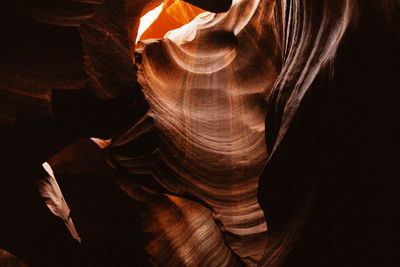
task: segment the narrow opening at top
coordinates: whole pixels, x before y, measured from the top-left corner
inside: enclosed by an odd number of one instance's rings
[[[140,23],[135,44],[141,40],[152,39],[154,38],[159,39],[163,38],[168,31],[176,29],[192,21],[198,14],[205,12],[205,10],[188,3],[181,0],[163,0],[165,1],[152,2],[150,8],[145,8],[140,20]]]

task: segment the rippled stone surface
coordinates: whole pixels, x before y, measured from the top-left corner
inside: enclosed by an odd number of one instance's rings
[[[2,149],[3,165],[13,166],[14,175],[20,177],[18,170],[47,159],[57,146],[67,145],[77,138],[88,137],[110,138],[118,130],[108,151],[112,154],[114,167],[132,174],[118,180],[118,185],[131,198],[123,201],[139,203],[139,217],[145,237],[143,245],[155,265],[234,265],[242,263],[253,265],[257,262],[269,266],[280,265],[302,232],[309,209],[298,201],[313,190],[311,179],[318,179],[324,187],[317,202],[321,206],[306,237],[290,260],[296,264],[298,258],[315,259],[315,250],[322,254],[316,262],[339,261],[349,255],[369,264],[370,255],[388,255],[379,238],[392,226],[397,227],[385,210],[396,211],[395,201],[387,200],[386,195],[397,190],[393,180],[383,178],[393,154],[392,139],[398,125],[393,120],[397,79],[398,0],[373,0],[363,3],[347,0],[234,1],[232,9],[226,14],[205,13],[181,29],[167,33],[164,40],[142,41],[134,58],[136,33],[140,15],[149,2],[144,0],[77,1],[19,0],[4,6],[15,6],[16,13],[2,13],[2,28],[6,42],[1,43],[0,120],[7,149]],[[130,240],[142,241],[124,232],[132,223],[122,218],[113,206],[118,198],[105,194],[100,205],[107,206],[107,212],[88,212],[77,209],[71,212],[77,217],[105,216],[110,219],[106,228],[116,230],[111,236],[121,247],[103,247],[104,255],[117,255],[124,264],[130,260]],[[101,184],[96,178],[109,175],[102,171],[103,163],[79,162],[90,155],[85,149],[77,154],[61,153],[60,160],[75,163],[64,166],[67,173],[74,168],[91,170],[92,176],[84,186],[70,182],[63,191],[77,192],[74,203],[78,208],[83,198],[93,204],[100,194],[95,185]],[[309,127],[315,137],[327,123],[333,133],[317,136],[323,140],[321,147],[311,138],[296,137],[294,147],[284,143],[287,133],[298,134],[293,124],[306,94],[311,96],[304,104],[312,110],[319,98],[315,91],[328,98],[333,108],[314,125],[303,115],[296,129]],[[79,229],[92,241],[104,233],[94,220]],[[72,101],[62,92],[86,92],[80,102]],[[308,178],[318,164],[311,159],[321,159],[324,167],[316,177]],[[109,179],[104,191],[113,189],[127,198]],[[97,131],[120,119],[104,136]],[[16,187],[3,195],[20,197],[21,191]],[[55,111],[60,103],[67,107],[63,118]],[[32,250],[21,242],[21,247],[40,258],[39,248]],[[118,99],[122,96],[126,100],[103,107],[104,101]],[[271,179],[266,170],[271,168],[271,161],[275,168]],[[66,116],[68,127],[57,128]],[[18,165],[9,164],[10,155],[18,160]],[[303,142],[302,150],[296,154],[297,144]],[[285,153],[292,155],[292,161],[286,162]],[[150,111],[143,98],[143,92],[150,105]],[[336,249],[323,250],[333,243]],[[19,243],[17,235],[8,239]],[[54,119],[59,125],[45,124]],[[135,63],[138,69],[139,84],[137,83]],[[78,178],[83,180],[89,176],[83,174]],[[282,142],[286,149],[278,151]],[[56,247],[62,238],[52,244]],[[267,213],[263,214],[258,202]],[[87,188],[94,192],[85,194]]]
[[[273,5],[269,5],[264,1],[236,1],[227,13],[217,14],[205,12],[201,14],[190,23],[179,29],[168,32],[163,40],[141,42],[136,52],[138,81],[150,105],[148,116],[154,120],[154,129],[159,135],[160,143],[152,158],[155,162],[151,171],[156,181],[172,194],[199,199],[210,211],[224,238],[225,243],[246,263],[255,264],[261,259],[266,241],[267,227],[265,217],[257,201],[258,178],[264,167],[268,156],[265,145],[264,120],[266,115],[264,97],[273,84],[278,72],[276,58],[277,49],[271,27]],[[137,157],[118,159],[118,155],[113,155],[118,162],[134,174],[144,170]],[[202,242],[196,234],[184,238],[178,235],[170,238],[173,243]],[[200,214],[199,219],[204,218],[203,232],[211,231],[214,222]],[[136,138],[143,128],[135,126],[125,138],[132,140]],[[181,256],[183,261],[197,256],[198,251],[194,250]],[[211,236],[207,242],[224,244],[215,237]],[[121,142],[117,138],[114,142],[114,146],[120,146]],[[221,255],[213,255],[217,259]],[[149,252],[156,258],[156,254]]]

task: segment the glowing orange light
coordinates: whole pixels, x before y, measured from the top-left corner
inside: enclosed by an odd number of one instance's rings
[[[140,22],[139,28],[136,40],[136,44],[140,40],[156,38],[158,39],[163,37],[167,32],[171,30],[176,29],[188,23],[194,19],[198,14],[205,12],[204,10],[194,6],[181,0],[165,0],[159,5],[146,13],[141,17]]]

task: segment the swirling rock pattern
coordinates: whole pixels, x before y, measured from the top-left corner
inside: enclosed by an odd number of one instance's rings
[[[0,122],[4,142],[1,149],[2,165],[13,178],[34,176],[29,166],[45,161],[54,151],[82,137],[108,138],[127,124],[131,126],[114,137],[110,149],[114,165],[128,171],[134,179],[118,179],[118,188],[114,182],[102,169],[105,165],[79,161],[90,157],[92,149],[78,149],[76,153],[59,154],[61,162],[70,161],[92,173],[92,180],[85,174],[77,177],[84,185],[70,181],[61,188],[65,194],[75,192],[73,215],[86,227],[77,227],[88,242],[104,244],[100,253],[96,246],[86,256],[93,259],[98,255],[118,258],[124,264],[137,263],[130,244],[142,242],[138,235],[127,233],[136,217],[132,202],[140,206],[139,215],[146,237],[145,247],[154,265],[238,265],[242,263],[276,266],[287,260],[296,266],[313,261],[319,266],[339,265],[351,258],[355,265],[382,265],[391,250],[383,249],[399,225],[388,214],[397,214],[397,176],[387,172],[393,170],[390,160],[396,152],[393,145],[399,123],[391,117],[397,113],[399,0],[337,0],[235,1],[231,10],[225,14],[203,14],[182,29],[168,33],[165,40],[143,42],[134,58],[137,26],[140,15],[150,0],[20,0],[0,2],[2,36],[5,41],[1,43]],[[2,248],[35,265],[44,266],[42,252],[49,248],[62,253],[45,253],[58,263],[72,257],[61,241],[67,238],[50,223],[21,228],[10,219],[2,229],[10,246]],[[320,120],[311,127],[315,137],[321,124],[332,124],[334,140],[325,152],[312,137],[306,138],[293,128],[293,119],[300,105],[311,107],[320,100],[315,97],[315,89],[335,103],[330,115],[319,114]],[[30,203],[33,190],[23,191],[19,185],[29,188],[23,179],[6,187],[0,186],[8,216],[26,225],[32,215],[39,217],[46,214],[39,199],[36,211]],[[309,210],[300,204],[313,189],[312,181],[316,176],[324,184],[318,202],[320,207],[308,232],[301,230]],[[298,152],[287,141],[282,145],[293,158],[288,162],[278,149],[287,132],[297,136]],[[268,240],[266,240],[266,223],[255,197],[259,174],[266,164],[269,170],[275,163],[275,171],[263,173],[258,188],[260,202],[268,220]],[[218,12],[228,10],[228,5],[213,6],[223,1],[207,0],[187,0]],[[79,206],[85,199],[103,209],[88,211]],[[135,62],[139,70],[139,80],[151,108],[149,112],[136,78]],[[315,158],[325,160],[321,173],[311,176],[317,164]],[[302,232],[304,238],[297,243],[295,253],[289,251]],[[14,206],[8,196],[23,199]],[[60,104],[65,108],[63,117],[57,110]],[[306,93],[314,99],[302,103]],[[75,168],[67,164],[60,166],[69,171]],[[322,133],[323,147],[329,138]],[[95,260],[104,265],[104,256]],[[338,123],[328,120],[333,115]],[[141,245],[135,256],[142,254]],[[313,123],[308,116],[302,120]],[[108,130],[100,135],[99,128]],[[330,99],[333,91],[337,99]]]
[[[142,42],[137,50],[138,80],[150,105],[148,116],[154,119],[155,128],[159,135],[161,145],[155,150],[152,158],[156,163],[152,169],[152,173],[157,182],[170,192],[179,196],[198,199],[211,211],[212,217],[222,232],[224,240],[233,252],[250,265],[258,263],[264,251],[267,227],[265,217],[257,201],[257,192],[258,178],[264,167],[268,156],[265,145],[264,130],[265,107],[263,97],[272,85],[277,75],[276,49],[271,24],[273,6],[265,1],[236,1],[228,12],[222,14],[202,13],[191,23],[168,33],[163,40]],[[115,154],[114,159],[131,173],[143,173],[143,162],[137,157],[120,157]],[[136,139],[146,127],[139,123],[130,129],[130,134],[120,138]],[[201,242],[196,235],[184,236],[175,235],[170,242]],[[194,250],[181,256],[184,263],[191,257],[198,257],[198,251]],[[202,226],[205,232],[213,230],[209,221]],[[127,141],[122,141],[115,138],[113,146],[119,146]],[[214,236],[214,242],[222,243]],[[217,259],[221,255],[214,255]]]

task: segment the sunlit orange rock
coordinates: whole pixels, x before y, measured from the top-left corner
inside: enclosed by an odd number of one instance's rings
[[[142,40],[156,38],[162,38],[167,32],[171,30],[176,29],[188,23],[193,20],[196,16],[205,11],[181,0],[167,0],[162,2],[157,6],[155,8],[148,11],[147,7],[143,13],[142,17],[142,21],[144,17],[148,20],[154,21],[146,30],[138,35],[138,40]],[[151,7],[155,6],[153,2],[150,6]],[[154,11],[155,9],[159,9],[159,11]],[[150,14],[153,16],[146,17]]]

